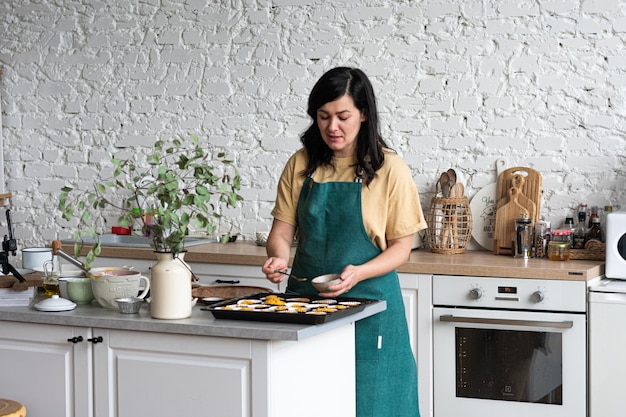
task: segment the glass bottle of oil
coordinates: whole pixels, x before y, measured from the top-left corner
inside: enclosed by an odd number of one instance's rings
[[[592,225],[587,234],[587,242],[596,241],[601,243],[605,241],[605,235],[600,223],[600,219],[601,218],[597,217],[592,219]]]
[[[584,249],[587,237],[588,230],[585,223],[586,219],[586,212],[580,211],[578,217],[578,224],[574,230],[573,237],[573,249]]]

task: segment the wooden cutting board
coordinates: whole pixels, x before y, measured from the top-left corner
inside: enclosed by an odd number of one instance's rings
[[[494,243],[494,251],[495,255],[502,254],[512,255],[514,250],[512,242],[516,240],[515,220],[525,214],[529,216],[528,210],[518,202],[520,191],[515,187],[509,187],[508,202],[501,207],[497,209],[496,216],[496,221]]]
[[[535,216],[533,216],[533,223],[539,218],[540,212],[540,207],[542,191],[542,177],[540,172],[528,167],[514,167],[504,170],[498,179],[497,200],[500,207],[500,200],[508,201],[508,191],[511,187],[516,186],[515,181],[519,181],[520,175],[523,180],[520,189],[520,193],[535,203]]]
[[[227,286],[200,286],[192,289],[192,296],[195,298],[212,298],[225,300],[229,299],[242,297],[251,294],[269,292],[274,292],[271,289],[263,287],[238,285],[229,285]]]
[[[42,277],[38,274],[23,274],[24,279],[26,280],[26,284],[28,287],[37,286],[42,286],[43,282]],[[0,288],[13,288],[14,285],[20,282],[14,276],[10,275],[0,275]]]
[[[521,192],[517,192],[517,200],[519,204],[527,210],[531,219],[531,223],[533,227],[537,219],[536,203]],[[525,182],[525,177],[518,173],[511,176],[512,187],[516,187],[518,191],[523,189],[523,186]],[[510,200],[507,194],[507,199],[502,199],[498,204],[498,208],[503,205]]]
[[[511,238],[515,239],[515,219],[520,217],[521,212],[527,214],[532,220],[532,226],[540,217],[540,210],[542,190],[542,177],[540,173],[532,168],[524,167],[509,168],[502,172],[498,179],[496,222],[494,236],[494,254],[513,255],[513,250]],[[510,192],[511,189],[517,189],[514,193],[516,197],[514,205],[507,206],[511,201],[512,196]],[[506,212],[499,213],[505,206],[507,208]]]

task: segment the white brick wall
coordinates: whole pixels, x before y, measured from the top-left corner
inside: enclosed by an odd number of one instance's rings
[[[142,154],[155,138],[195,132],[212,146],[228,149],[242,169],[244,206],[226,213],[228,221],[247,238],[270,226],[275,183],[287,157],[299,147],[299,135],[309,123],[305,111],[307,95],[314,82],[326,69],[343,64],[361,67],[372,79],[378,94],[385,137],[409,162],[427,210],[439,172],[453,166],[466,184],[468,197],[495,179],[495,159],[506,157],[509,166],[531,166],[543,173],[544,186],[542,216],[558,225],[581,201],[601,206],[609,203],[626,208],[626,142],[623,133],[626,128],[625,88],[626,82],[626,2],[622,0],[485,0],[399,0],[326,2],[319,0],[215,0],[76,1],[4,0],[0,3],[0,63],[5,75],[0,85],[7,189],[14,193],[14,219],[20,247],[46,244],[56,236],[67,237],[73,229],[58,219],[55,195],[66,182],[89,183],[100,170],[108,170],[111,155]]]

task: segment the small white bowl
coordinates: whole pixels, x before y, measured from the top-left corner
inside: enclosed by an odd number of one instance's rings
[[[341,282],[340,274],[325,274],[312,279],[311,282],[315,289],[320,293],[324,292],[328,292],[330,286],[336,285]]]

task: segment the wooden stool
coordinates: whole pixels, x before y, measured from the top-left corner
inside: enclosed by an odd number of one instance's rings
[[[4,399],[0,398],[0,417],[26,417],[26,408],[20,403],[16,401],[8,399]]]

